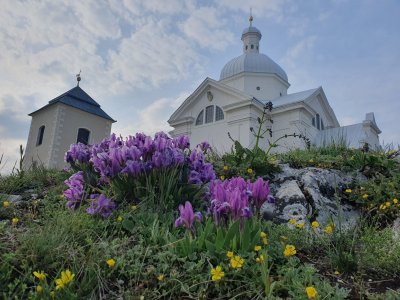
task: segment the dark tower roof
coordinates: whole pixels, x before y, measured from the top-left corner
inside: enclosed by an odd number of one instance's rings
[[[70,90],[59,96],[50,101],[47,105],[29,114],[31,116],[36,113],[52,105],[57,103],[61,103],[81,110],[101,117],[112,121],[113,123],[117,121],[113,119],[101,109],[101,106],[94,100],[82,89],[78,85]]]

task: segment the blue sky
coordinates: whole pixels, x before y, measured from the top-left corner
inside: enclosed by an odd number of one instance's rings
[[[228,60],[241,54],[241,32],[248,24],[249,7],[253,7],[254,25],[263,33],[260,50],[281,65],[288,75],[290,84],[289,93],[322,86],[341,126],[363,121],[366,113],[373,111],[381,131],[380,142],[400,144],[400,133],[397,121],[400,111],[400,0],[373,0],[249,0],[191,1],[180,0],[158,1],[119,0],[25,1],[2,0],[0,16],[0,151],[4,156],[1,172],[8,172],[17,158],[19,143],[25,146],[30,124],[27,114],[41,107],[53,98],[76,85],[75,74],[82,69],[81,87],[95,99],[109,115],[118,120],[112,131],[126,135],[141,131],[148,133],[168,129],[167,118],[206,76],[219,80],[219,72]]]

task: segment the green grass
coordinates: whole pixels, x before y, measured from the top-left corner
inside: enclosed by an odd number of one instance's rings
[[[4,193],[22,193],[31,188],[40,196],[37,202],[28,199],[25,206],[0,207],[0,299],[52,299],[49,293],[55,290],[55,280],[61,276],[61,272],[68,269],[76,276],[68,288],[56,291],[56,299],[139,299],[143,296],[147,299],[264,299],[268,289],[270,299],[308,299],[304,289],[308,286],[316,287],[320,299],[400,299],[400,242],[393,239],[390,221],[399,216],[399,211],[391,208],[391,219],[384,223],[375,215],[370,215],[352,232],[341,232],[338,227],[332,235],[317,234],[311,229],[291,229],[285,224],[280,225],[258,220],[249,222],[249,227],[232,225],[221,231],[210,222],[196,225],[196,236],[192,237],[185,230],[174,228],[177,211],[161,205],[156,191],[150,184],[148,198],[141,202],[136,209],[123,205],[108,219],[87,215],[84,206],[75,211],[66,210],[65,201],[60,195],[65,188],[63,181],[70,176],[63,172],[39,168],[20,174],[0,178],[0,190]],[[368,167],[370,176],[367,184],[355,188],[350,200],[363,208],[361,200],[366,202],[365,207],[373,203],[379,204],[378,197],[394,197],[399,195],[400,168],[383,153],[364,154],[356,150],[346,150],[339,145],[306,151],[297,150],[278,156],[280,160],[298,167],[314,166],[331,167],[347,170],[359,170]],[[264,245],[259,237],[261,231],[267,232],[268,245],[262,247],[267,261],[260,265],[255,260],[258,254],[253,250],[256,244]],[[232,250],[246,261],[240,271],[232,269],[225,253]],[[217,265],[222,266],[226,276],[219,282],[212,282],[210,270]],[[284,257],[283,250],[287,244],[296,246],[297,254],[293,257]],[[46,282],[40,282],[33,275],[33,271],[44,271],[47,275]],[[167,201],[172,189],[169,182],[162,198]],[[114,268],[109,268],[106,261],[112,258],[117,262]],[[12,217],[18,217],[20,221],[15,227],[11,223]],[[367,191],[371,199],[359,198]],[[38,285],[43,287],[43,293],[35,292]],[[219,161],[221,169],[225,165]]]

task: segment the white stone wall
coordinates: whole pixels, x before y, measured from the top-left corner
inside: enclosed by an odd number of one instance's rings
[[[32,164],[34,162],[39,165],[49,166],[49,162],[51,154],[52,149],[53,139],[55,128],[55,123],[58,107],[57,105],[53,105],[44,110],[38,112],[32,116],[31,126],[30,127],[28,139],[25,151],[24,168],[29,168]],[[37,140],[38,138],[39,128],[44,125],[45,127],[43,140],[41,145],[37,145]]]

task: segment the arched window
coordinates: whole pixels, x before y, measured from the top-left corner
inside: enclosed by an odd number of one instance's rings
[[[214,120],[214,107],[212,104],[211,106],[207,106],[206,109],[205,123],[212,123]]]
[[[317,129],[320,130],[320,118],[319,114],[316,114],[316,121]]]
[[[321,130],[324,130],[324,124],[322,118],[321,121]]]
[[[216,114],[215,119],[216,121],[223,120],[224,118],[224,114],[222,109],[218,106],[216,106]]]
[[[201,125],[203,124],[203,120],[204,110],[202,110],[199,114],[196,120],[195,125]]]
[[[44,125],[40,127],[38,133],[37,139],[36,146],[38,146],[42,144],[44,135],[45,127]]]
[[[78,130],[77,143],[82,143],[86,145],[90,142],[89,141],[90,131],[84,128],[79,128]]]
[[[315,121],[315,117],[312,117],[312,126],[315,127],[316,126]]]

